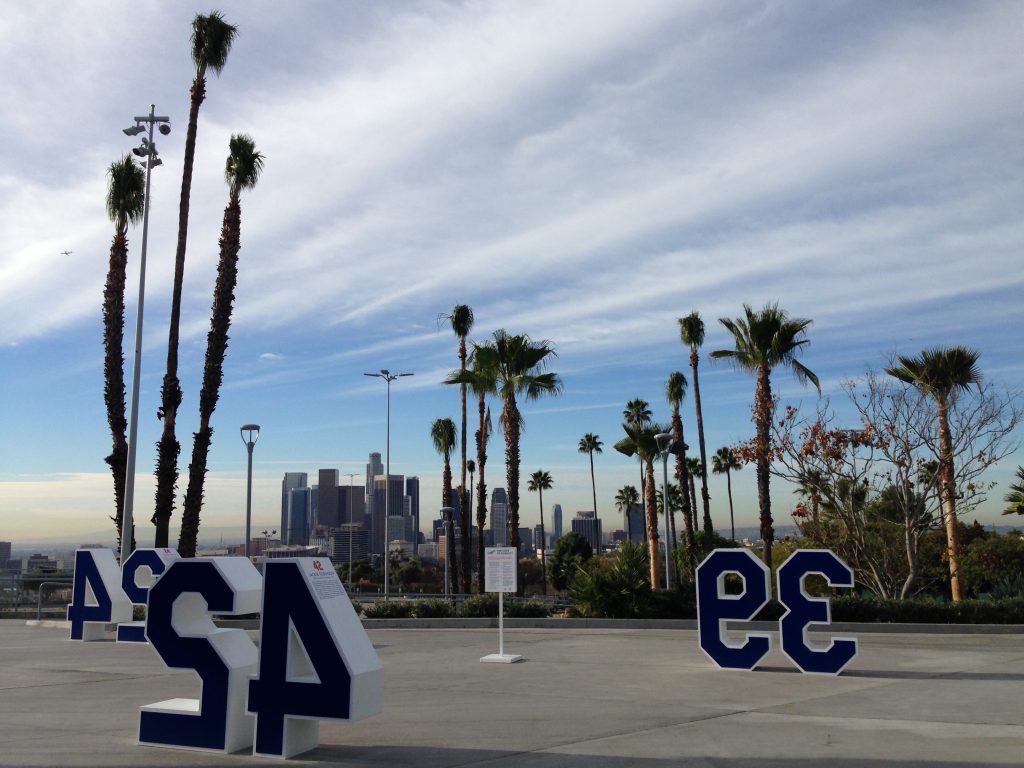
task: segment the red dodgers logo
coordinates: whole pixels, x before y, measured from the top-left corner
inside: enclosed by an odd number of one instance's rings
[[[314,569],[318,571],[322,571],[323,570],[323,566],[321,561],[317,560],[315,560],[313,564]]]

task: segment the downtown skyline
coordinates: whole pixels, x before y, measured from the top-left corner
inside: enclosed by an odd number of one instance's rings
[[[179,490],[170,538],[176,542],[206,342],[221,216],[228,195],[221,176],[230,133],[247,132],[266,156],[265,176],[243,198],[239,284],[211,453],[200,541],[244,524],[246,455],[237,427],[256,422],[263,429],[253,457],[253,529],[278,522],[282,473],[332,468],[361,476],[369,451],[385,452],[385,385],[363,375],[383,369],[413,372],[391,388],[391,473],[421,478],[421,530],[440,506],[441,462],[428,431],[434,418],[459,418],[458,391],[440,383],[458,365],[456,337],[438,318],[462,302],[475,311],[470,341],[485,341],[499,328],[552,342],[563,394],[523,405],[522,475],[544,468],[555,480],[544,507],[561,504],[567,518],[592,507],[588,457],[576,451],[580,436],[596,432],[605,445],[595,464],[599,514],[609,531],[622,524],[612,499],[622,484],[638,484],[637,462],[614,452],[627,400],[644,398],[658,421],[668,421],[664,382],[675,369],[692,378],[675,319],[697,309],[707,325],[699,372],[708,452],[750,438],[754,378],[706,356],[732,343],[718,321],[776,301],[794,316],[813,319],[803,357],[842,414],[840,382],[931,346],[965,344],[979,349],[985,379],[1018,392],[1024,383],[1020,263],[1024,248],[1023,7],[1015,4],[652,3],[359,4],[226,2],[217,6],[239,33],[221,77],[210,76],[199,124],[182,321]],[[111,448],[102,402],[101,296],[113,227],[103,211],[107,167],[136,144],[120,132],[151,107],[171,118],[171,135],[156,138],[163,164],[153,172],[135,506],[139,544],[150,545],[156,413],[164,361],[191,64],[187,39],[195,7],[119,2],[10,5],[0,28],[7,77],[0,184],[0,372],[4,387],[0,443],[0,538],[15,542],[113,530],[112,478],[103,460]],[[1024,455],[1020,449],[985,475],[997,484],[974,518],[1003,525],[1001,497]],[[125,364],[130,372],[141,227],[130,228]],[[738,527],[758,518],[752,465],[732,477]],[[818,395],[780,371],[772,381],[783,402],[813,406]],[[486,470],[489,489],[505,486],[503,437],[496,425]],[[725,479],[708,478],[716,530],[728,528]],[[789,525],[793,489],[773,482],[775,524]],[[520,486],[521,525],[538,523],[538,499]],[[692,396],[682,403],[689,444],[696,445]],[[467,455],[475,459],[473,402]]]

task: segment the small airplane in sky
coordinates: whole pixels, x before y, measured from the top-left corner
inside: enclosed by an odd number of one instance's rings
[[[60,253],[65,256],[70,256],[72,252],[73,251],[67,250]]]

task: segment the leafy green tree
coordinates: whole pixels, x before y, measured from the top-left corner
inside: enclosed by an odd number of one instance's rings
[[[676,480],[682,490],[682,504],[681,508],[684,524],[686,550],[689,555],[688,568],[676,571],[694,573],[697,565],[695,554],[694,516],[696,511],[691,504],[690,496],[685,491],[692,481],[687,470],[686,443],[684,439],[683,424],[680,407],[686,392],[687,382],[682,372],[676,371],[670,374],[666,384],[666,397],[672,410],[671,423],[671,433],[675,449],[675,467],[674,472]]]
[[[128,252],[128,225],[137,223],[144,213],[145,175],[130,154],[111,164],[108,170],[108,185],[106,199],[107,214],[114,224],[114,236],[111,244],[103,304],[104,378],[104,399],[112,440],[112,452],[104,459],[111,469],[114,485],[115,515],[111,518],[115,525],[119,547],[121,541],[128,453],[123,351],[124,339],[125,289]]]
[[[543,470],[537,470],[531,474],[528,484],[528,490],[532,492],[538,492],[539,496],[541,537],[540,547],[542,556],[541,560],[542,570],[542,582],[546,594],[547,577],[546,562],[546,543],[544,519],[543,490],[549,490],[552,486],[553,482],[549,473]]]
[[[561,390],[562,384],[558,375],[544,370],[556,352],[549,341],[534,342],[526,335],[510,335],[503,329],[494,332],[492,343],[476,347],[475,355],[483,369],[494,374],[495,391],[503,403],[501,422],[505,434],[506,452],[506,477],[508,500],[508,521],[509,545],[519,549],[519,514],[520,440],[523,422],[517,398],[528,401],[547,395],[557,395]]]
[[[587,453],[589,457],[592,486],[593,502],[595,517],[597,516],[597,510],[596,489],[593,458],[594,453],[602,454],[602,449],[603,443],[600,441],[599,436],[593,433],[587,433],[579,440],[578,449],[578,453]]]
[[[742,464],[728,446],[721,446],[712,457],[712,471],[716,474],[725,474],[727,481],[727,490],[729,503],[730,515],[731,539],[735,542],[735,532],[733,500],[731,490],[731,472],[742,470]]]
[[[178,550],[182,557],[195,557],[209,451],[213,433],[211,418],[218,401],[233,309],[234,291],[237,284],[241,218],[240,193],[255,186],[263,169],[264,156],[256,150],[253,139],[243,133],[231,136],[225,170],[225,179],[229,189],[229,200],[223,216],[217,279],[215,284],[200,400],[200,426],[194,437],[192,459],[189,469],[189,480],[184,500]]]
[[[161,548],[168,547],[169,521],[173,510],[178,474],[177,463],[181,447],[175,435],[176,415],[183,396],[177,374],[180,318],[191,188],[199,111],[206,94],[206,74],[208,70],[219,75],[226,63],[227,57],[238,29],[225,22],[221,14],[214,11],[207,15],[196,15],[193,21],[191,41],[192,58],[197,70],[192,85],[188,128],[186,134],[171,310],[169,325],[167,368],[162,384],[160,416],[163,420],[163,429],[157,448],[155,509],[152,521],[156,527],[154,547]]]
[[[981,382],[981,371],[976,367],[980,353],[963,346],[926,349],[917,357],[897,357],[898,364],[885,368],[888,374],[917,388],[924,395],[936,401],[939,436],[940,493],[943,504],[946,529],[951,592],[954,603],[963,597],[959,574],[959,557],[960,551],[956,521],[956,490],[954,481],[953,444],[949,421],[949,409],[957,393]]]
[[[816,375],[795,359],[809,341],[804,335],[813,321],[807,319],[793,319],[776,304],[768,304],[759,312],[744,304],[744,317],[733,320],[722,317],[719,322],[732,334],[735,348],[711,352],[712,358],[729,360],[736,366],[755,375],[756,379],[754,414],[756,430],[756,468],[760,517],[760,533],[764,548],[763,555],[765,563],[770,566],[772,561],[771,551],[774,540],[774,532],[770,493],[771,424],[774,407],[770,377],[773,370],[779,367],[789,367],[800,382],[812,382],[820,393],[820,385]]]
[[[451,515],[452,483],[450,460],[457,443],[456,426],[451,418],[442,418],[434,421],[431,426],[430,435],[434,448],[443,459],[442,494],[442,507],[447,510],[445,514],[445,529],[446,537],[445,554],[450,563],[450,578],[456,580],[457,568],[457,559],[455,551],[453,524]],[[446,592],[452,591],[452,585],[445,583]],[[463,531],[463,536],[467,535],[469,531]]]
[[[623,618],[638,618],[646,615],[651,603],[652,589],[648,577],[649,573],[648,552],[642,545],[625,541],[613,558],[603,558],[591,563],[588,568],[578,568],[569,585],[569,590],[574,602],[573,608],[576,613],[584,617]]]
[[[593,557],[593,550],[586,538],[580,533],[574,531],[564,535],[555,542],[552,558],[551,583],[558,591],[564,591],[574,575],[578,567]]]
[[[466,484],[467,462],[467,384],[463,380],[460,384],[461,404],[461,421],[460,444],[461,456],[460,495],[460,523],[463,534],[463,544],[461,556],[462,567],[462,593],[469,593],[471,588],[471,545],[470,526],[471,500]],[[473,310],[467,305],[458,303],[446,317],[459,341],[458,354],[460,362],[460,372],[466,372],[467,354],[466,340],[474,322]]]
[[[623,428],[627,436],[615,444],[615,449],[627,456],[637,455],[644,464],[645,470],[645,515],[648,546],[650,550],[650,578],[652,589],[657,590],[661,582],[660,576],[659,538],[653,464],[654,458],[659,455],[656,435],[667,432],[669,427],[660,423],[648,422],[640,426],[624,423]]]
[[[624,528],[627,533],[627,539],[631,542],[633,537],[632,526],[632,520],[630,514],[634,508],[640,504],[640,495],[636,487],[629,485],[624,485],[617,493],[614,501],[616,508],[624,517]]]
[[[710,500],[707,483],[708,468],[706,454],[698,371],[699,356],[698,351],[704,342],[705,332],[705,325],[698,312],[694,311],[685,317],[678,318],[681,342],[690,348],[690,359],[696,420],[701,471],[701,494],[703,514],[703,528],[707,533],[713,530],[710,512]]]
[[[1003,512],[1003,514],[1014,514],[1024,515],[1024,466],[1018,466],[1016,473],[1017,481],[1010,484],[1008,492],[1004,497],[1004,501],[1009,505]]]

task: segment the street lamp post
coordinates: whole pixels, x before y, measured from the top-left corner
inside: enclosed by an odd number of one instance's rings
[[[154,126],[158,125],[162,136],[170,133],[169,116],[155,116],[155,105],[151,105],[150,115],[135,116],[135,126],[122,130],[125,134],[133,137],[146,130],[142,124],[148,124],[148,138],[143,139],[140,146],[131,151],[138,157],[145,158],[146,177],[137,310],[129,436],[125,483],[124,506],[122,516],[120,562],[124,563],[130,554],[133,538],[133,503],[140,379],[145,281],[151,172],[153,168],[161,164],[153,138]]]
[[[247,446],[248,460],[247,483],[246,518],[244,554],[246,558],[250,558],[251,513],[252,479],[252,461],[253,449],[259,437],[260,426],[256,424],[247,424],[240,427],[240,432],[243,443]]]
[[[364,373],[365,376],[380,378],[385,380],[387,384],[386,450],[384,534],[384,599],[387,600],[389,588],[389,559],[390,561],[388,526],[390,511],[390,504],[389,499],[390,491],[390,383],[401,377],[407,377],[415,374],[408,372],[391,374],[387,369],[381,369],[378,373]]]
[[[670,559],[669,555],[670,545],[669,523],[670,505],[667,476],[667,461],[673,441],[670,433],[660,433],[655,436],[663,467],[663,502],[665,521],[665,590],[670,589]]]

